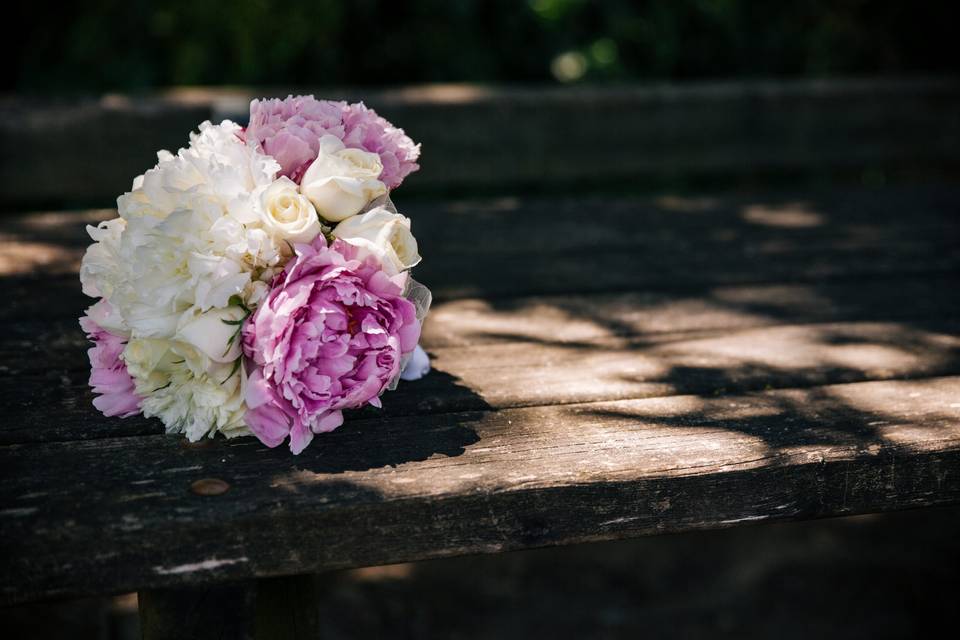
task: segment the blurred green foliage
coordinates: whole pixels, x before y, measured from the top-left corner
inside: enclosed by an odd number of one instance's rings
[[[19,10],[29,13],[9,26],[22,38],[7,89],[34,91],[140,90],[173,85],[389,85],[426,82],[610,82],[634,80],[746,76],[814,76],[848,74],[895,74],[954,71],[952,21],[946,18],[946,1],[802,0],[783,2],[736,0],[650,0],[646,2],[566,0],[275,0],[236,0],[220,3],[203,0],[87,0],[79,4],[35,0]]]

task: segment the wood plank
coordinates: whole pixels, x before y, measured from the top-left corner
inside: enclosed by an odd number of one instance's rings
[[[946,273],[834,282],[789,283],[678,288],[669,291],[647,290],[605,294],[536,295],[504,299],[465,298],[435,303],[424,329],[424,343],[428,348],[463,347],[497,343],[524,342],[573,343],[617,336],[672,340],[685,334],[689,337],[721,331],[734,331],[791,324],[867,321],[911,322],[933,320],[951,322],[960,319],[960,297],[952,294],[960,274]]]
[[[741,239],[758,244],[783,235],[818,241],[841,240],[848,246],[877,244],[886,240],[929,237],[929,231],[943,225],[957,225],[956,209],[960,188],[949,184],[902,185],[868,189],[848,186],[801,191],[778,190],[680,195],[595,194],[483,197],[435,200],[394,194],[403,213],[415,220],[418,238],[429,239],[434,250],[487,255],[523,251],[561,251],[585,247],[627,247],[698,241],[726,243]],[[117,216],[115,208],[33,211],[9,214],[0,219],[0,238],[5,242],[38,242],[50,247],[84,248],[89,242],[84,226]]]
[[[402,416],[692,394],[714,395],[755,390],[886,379],[926,377],[960,373],[960,322],[926,321],[893,323],[861,322],[791,325],[691,333],[601,337],[575,341],[551,340],[545,337],[456,347],[430,347],[434,371],[422,381],[404,384],[384,397],[382,410],[368,408],[351,413],[351,419],[391,419]],[[15,370],[0,378],[0,402],[7,408],[0,432],[0,444],[89,439],[162,433],[160,421],[140,418],[105,419],[95,411],[86,382],[89,372],[80,346],[65,353],[60,349],[44,351],[32,359],[33,373]]]
[[[131,184],[133,178],[155,164],[157,151],[164,149],[175,150],[188,142],[188,133],[212,115],[210,107],[159,98],[135,99],[114,95],[101,98],[45,99],[34,97],[5,97],[0,103],[0,199],[4,203],[93,202],[110,203]]]
[[[762,172],[808,172],[820,175],[839,170],[927,168],[957,170],[960,144],[960,86],[956,78],[842,79],[695,82],[596,87],[501,87],[450,85],[354,90],[302,87],[276,88],[266,94],[280,96],[315,91],[319,95],[365,101],[423,144],[422,170],[410,178],[407,188],[423,192],[524,186],[549,187],[592,182],[617,186],[642,180],[676,181],[678,176],[732,176]],[[36,202],[37,197],[112,201],[133,177],[151,166],[154,151],[184,145],[188,132],[206,118],[246,120],[250,98],[263,97],[262,88],[187,89],[149,97],[114,96],[101,100],[48,101],[10,97],[0,104],[0,200]],[[91,156],[99,159],[94,171],[87,161]]]
[[[958,273],[907,275],[852,281],[719,286],[676,287],[671,291],[649,290],[599,294],[536,295],[502,299],[466,298],[434,302],[422,337],[427,348],[476,345],[498,342],[572,342],[612,336],[641,336],[735,330],[784,324],[867,320],[886,321],[941,319],[949,322],[960,318],[960,300],[952,293]],[[82,366],[87,345],[76,320],[91,301],[80,293],[75,280],[69,279],[69,292],[54,293],[51,279],[37,280],[31,291],[43,290],[42,297],[23,291],[0,310],[5,329],[0,338],[0,373],[28,372],[33,370]],[[45,354],[55,352],[55,360]]]
[[[519,406],[548,402],[574,402],[681,393],[699,393],[949,373],[955,372],[954,351],[936,335],[954,333],[960,302],[953,294],[955,272],[903,276],[902,271],[935,267],[952,253],[941,245],[951,242],[959,193],[955,188],[830,191],[799,204],[788,195],[756,195],[686,200],[627,197],[550,198],[415,204],[418,223],[440,252],[436,262],[452,269],[446,276],[448,296],[481,279],[472,263],[484,251],[510,288],[525,278],[529,286],[563,288],[577,284],[577,277],[559,279],[540,265],[558,263],[598,278],[591,288],[630,286],[640,288],[630,293],[457,299],[438,303],[426,327],[425,345],[433,352],[440,370],[415,388],[389,396],[385,416]],[[0,338],[0,395],[11,409],[0,430],[0,443],[158,433],[158,423],[144,420],[100,420],[91,409],[86,383],[85,343],[74,318],[89,301],[81,295],[74,274],[54,278],[46,274],[73,270],[85,244],[81,225],[113,214],[103,210],[88,212],[46,212],[2,221],[7,265],[16,265],[19,256],[34,255],[40,275],[0,278],[8,302],[0,312],[9,327]],[[571,253],[593,245],[616,247],[609,255],[635,259],[627,249],[635,243],[649,253],[664,245],[662,263],[708,280],[725,268],[720,260],[702,266],[723,248],[720,244],[732,241],[742,274],[765,268],[743,245],[771,248],[784,272],[792,261],[841,271],[842,279],[747,286],[679,285],[675,279],[650,281],[631,271],[605,270],[595,261],[570,261]],[[810,367],[789,366],[775,356],[779,346],[763,333],[740,335],[737,344],[749,344],[756,336],[769,346],[766,363],[755,358],[723,359],[708,351],[710,332],[849,320],[892,321],[895,325],[860,335],[850,326],[831,339],[860,342],[821,349],[830,329],[789,329],[791,351],[816,348],[823,358],[848,353],[844,366],[826,360]],[[875,353],[904,351],[894,340],[922,344],[919,358],[901,357],[898,367],[876,366]],[[862,279],[855,269],[874,270],[878,250],[893,273],[881,278]],[[502,276],[510,260],[538,261],[536,270]],[[573,223],[577,210],[597,212],[594,223],[578,234]],[[459,352],[449,348],[511,342],[519,347]],[[490,242],[466,242],[468,227],[481,226]],[[492,368],[470,371],[472,363],[488,361],[486,351],[500,355]],[[21,392],[25,374],[38,380],[30,395]],[[471,263],[469,274],[451,275],[454,266]],[[586,368],[580,373],[569,365],[585,355]],[[509,246],[509,238],[524,238],[527,244]],[[657,343],[675,342],[673,353]],[[858,348],[859,360],[851,363],[849,354]],[[929,257],[919,261],[914,253],[921,250]],[[535,233],[554,224],[553,233]],[[54,406],[58,420],[48,419]]]
[[[862,321],[941,321],[949,323],[960,319],[960,299],[950,294],[958,276],[953,273],[895,277],[854,282],[791,283],[758,285],[700,287],[670,291],[651,291],[604,294],[541,295],[502,299],[467,298],[434,303],[425,325],[422,341],[425,348],[466,347],[495,343],[525,342],[572,343],[610,337],[632,337],[674,339],[727,330],[740,330],[790,324]],[[0,374],[17,375],[60,369],[85,368],[88,343],[76,322],[84,306],[74,308],[55,307],[63,314],[52,318],[19,315],[6,319],[4,332],[0,337]],[[83,306],[91,301],[86,297],[77,296]]]
[[[502,300],[465,299],[436,304],[426,326],[424,343],[435,359],[432,376],[386,396],[384,412],[364,412],[369,417],[521,406],[544,402],[571,402],[686,393],[709,393],[897,377],[956,373],[956,340],[960,298],[945,293],[953,290],[953,276],[852,282],[705,288],[670,293],[654,292],[582,296],[540,296]],[[73,317],[65,321],[8,323],[0,342],[0,397],[8,411],[0,427],[0,443],[81,439],[160,433],[160,423],[139,418],[105,420],[92,409],[87,380],[86,342]],[[749,349],[722,352],[724,334],[732,335],[730,345],[748,345]],[[23,392],[25,378],[32,380],[30,393]],[[758,355],[756,346],[765,345],[766,351]],[[570,367],[582,358],[584,367]]]
[[[313,571],[469,553],[480,553],[766,521],[830,516],[958,502],[960,494],[960,377],[861,383],[710,398],[690,396],[351,422],[296,458],[249,441],[213,442],[195,448],[161,436],[0,447],[5,479],[0,486],[0,598],[8,603],[41,597],[159,587]],[[190,487],[201,478],[223,478],[230,488],[217,496],[194,495]]]
[[[500,297],[554,293],[665,290],[702,285],[785,282],[821,282],[832,279],[856,279],[960,271],[960,190],[953,187],[850,189],[808,194],[730,196],[711,198],[575,197],[481,200],[447,203],[416,201],[401,204],[414,221],[414,230],[426,259],[417,269],[417,277],[431,287],[439,300],[467,297]],[[82,228],[85,222],[115,215],[107,209],[72,213],[49,212],[17,217],[2,223],[3,242],[0,246],[0,293],[15,304],[3,314],[66,315],[85,305],[74,276],[87,241]],[[46,292],[42,299],[35,296],[39,286]]]

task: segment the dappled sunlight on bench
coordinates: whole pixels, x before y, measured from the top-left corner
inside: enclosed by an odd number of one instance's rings
[[[947,374],[960,369],[960,338],[946,332],[956,326],[952,320],[909,322],[815,322],[819,314],[841,305],[821,294],[805,296],[816,304],[805,324],[781,325],[775,309],[769,316],[759,312],[755,295],[741,314],[736,303],[711,296],[700,297],[701,314],[680,314],[686,324],[678,331],[649,331],[642,319],[672,317],[680,300],[644,305],[633,296],[607,304],[577,306],[575,297],[555,301],[545,298],[528,302],[513,301],[504,312],[475,301],[441,304],[426,325],[426,343],[435,358],[435,366],[456,376],[495,407],[582,402],[631,397],[695,393],[710,394],[780,387]],[[788,295],[784,305],[796,315],[796,299]],[[633,317],[617,317],[621,303]],[[762,302],[769,309],[774,309],[774,298]],[[457,346],[466,341],[485,346]],[[778,296],[791,293],[780,286]]]
[[[634,418],[639,429],[656,433],[665,426],[677,430],[682,438],[693,426],[709,434],[705,445],[714,447],[714,463],[772,465],[849,459],[877,455],[883,446],[892,445],[906,453],[937,450],[960,443],[960,402],[956,402],[956,378],[942,378],[933,380],[874,382],[817,387],[809,389],[789,389],[717,398],[684,396],[612,403],[596,407],[595,413],[606,418]],[[760,459],[752,457],[761,450],[755,446],[741,452],[742,443],[730,434],[739,434],[761,440],[764,451]],[[684,455],[685,445],[677,449],[678,456]],[[677,457],[678,470],[683,466],[682,458]],[[731,445],[725,450],[725,441]]]
[[[828,222],[823,215],[813,210],[808,203],[797,202],[799,203],[789,203],[779,206],[749,205],[744,208],[741,216],[745,222],[757,225],[786,229],[801,229],[822,226]]]
[[[875,377],[916,374],[948,365],[956,365],[960,359],[960,338],[948,334],[912,329],[899,323],[851,323],[765,328],[725,333],[721,336],[673,342],[653,348],[675,367],[704,367],[731,371],[731,377],[736,379],[738,369],[787,372],[805,370],[821,372],[825,375],[835,372]]]
[[[87,224],[96,225],[101,221],[116,217],[116,210],[94,209],[68,212],[44,212],[32,214],[28,217],[4,220],[0,232],[0,278],[14,276],[33,276],[43,274],[75,274],[79,269],[81,259],[85,250],[86,234],[81,232]]]
[[[39,271],[45,271],[51,268],[64,268],[70,271],[78,270],[81,254],[52,244],[23,242],[9,243],[5,241],[0,243],[0,277],[7,276],[33,274]]]

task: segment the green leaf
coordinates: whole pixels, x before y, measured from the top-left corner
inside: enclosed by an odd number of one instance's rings
[[[222,385],[226,383],[231,377],[237,373],[242,362],[242,358],[238,358],[235,362],[229,374],[220,384]]]
[[[249,308],[245,304],[240,296],[234,293],[228,300],[228,306],[237,306],[241,308],[248,315],[251,313]]]

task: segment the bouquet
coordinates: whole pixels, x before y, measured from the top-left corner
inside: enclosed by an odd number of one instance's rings
[[[79,321],[94,346],[89,350],[94,406],[107,416],[159,417],[168,433],[183,433],[191,442],[220,433],[229,438],[251,434],[271,448],[286,440],[297,455],[319,434],[341,426],[344,410],[368,405],[380,406],[380,396],[403,380],[424,376],[430,363],[417,341],[432,297],[409,273],[420,259],[410,220],[397,212],[389,195],[418,166],[419,144],[364,105],[291,96],[284,100],[253,100],[246,129],[232,122],[204,123],[176,155],[160,150],[156,166],[134,180],[132,190],[118,197],[118,217],[87,229],[93,241],[83,257],[80,273],[84,294],[98,299]]]

